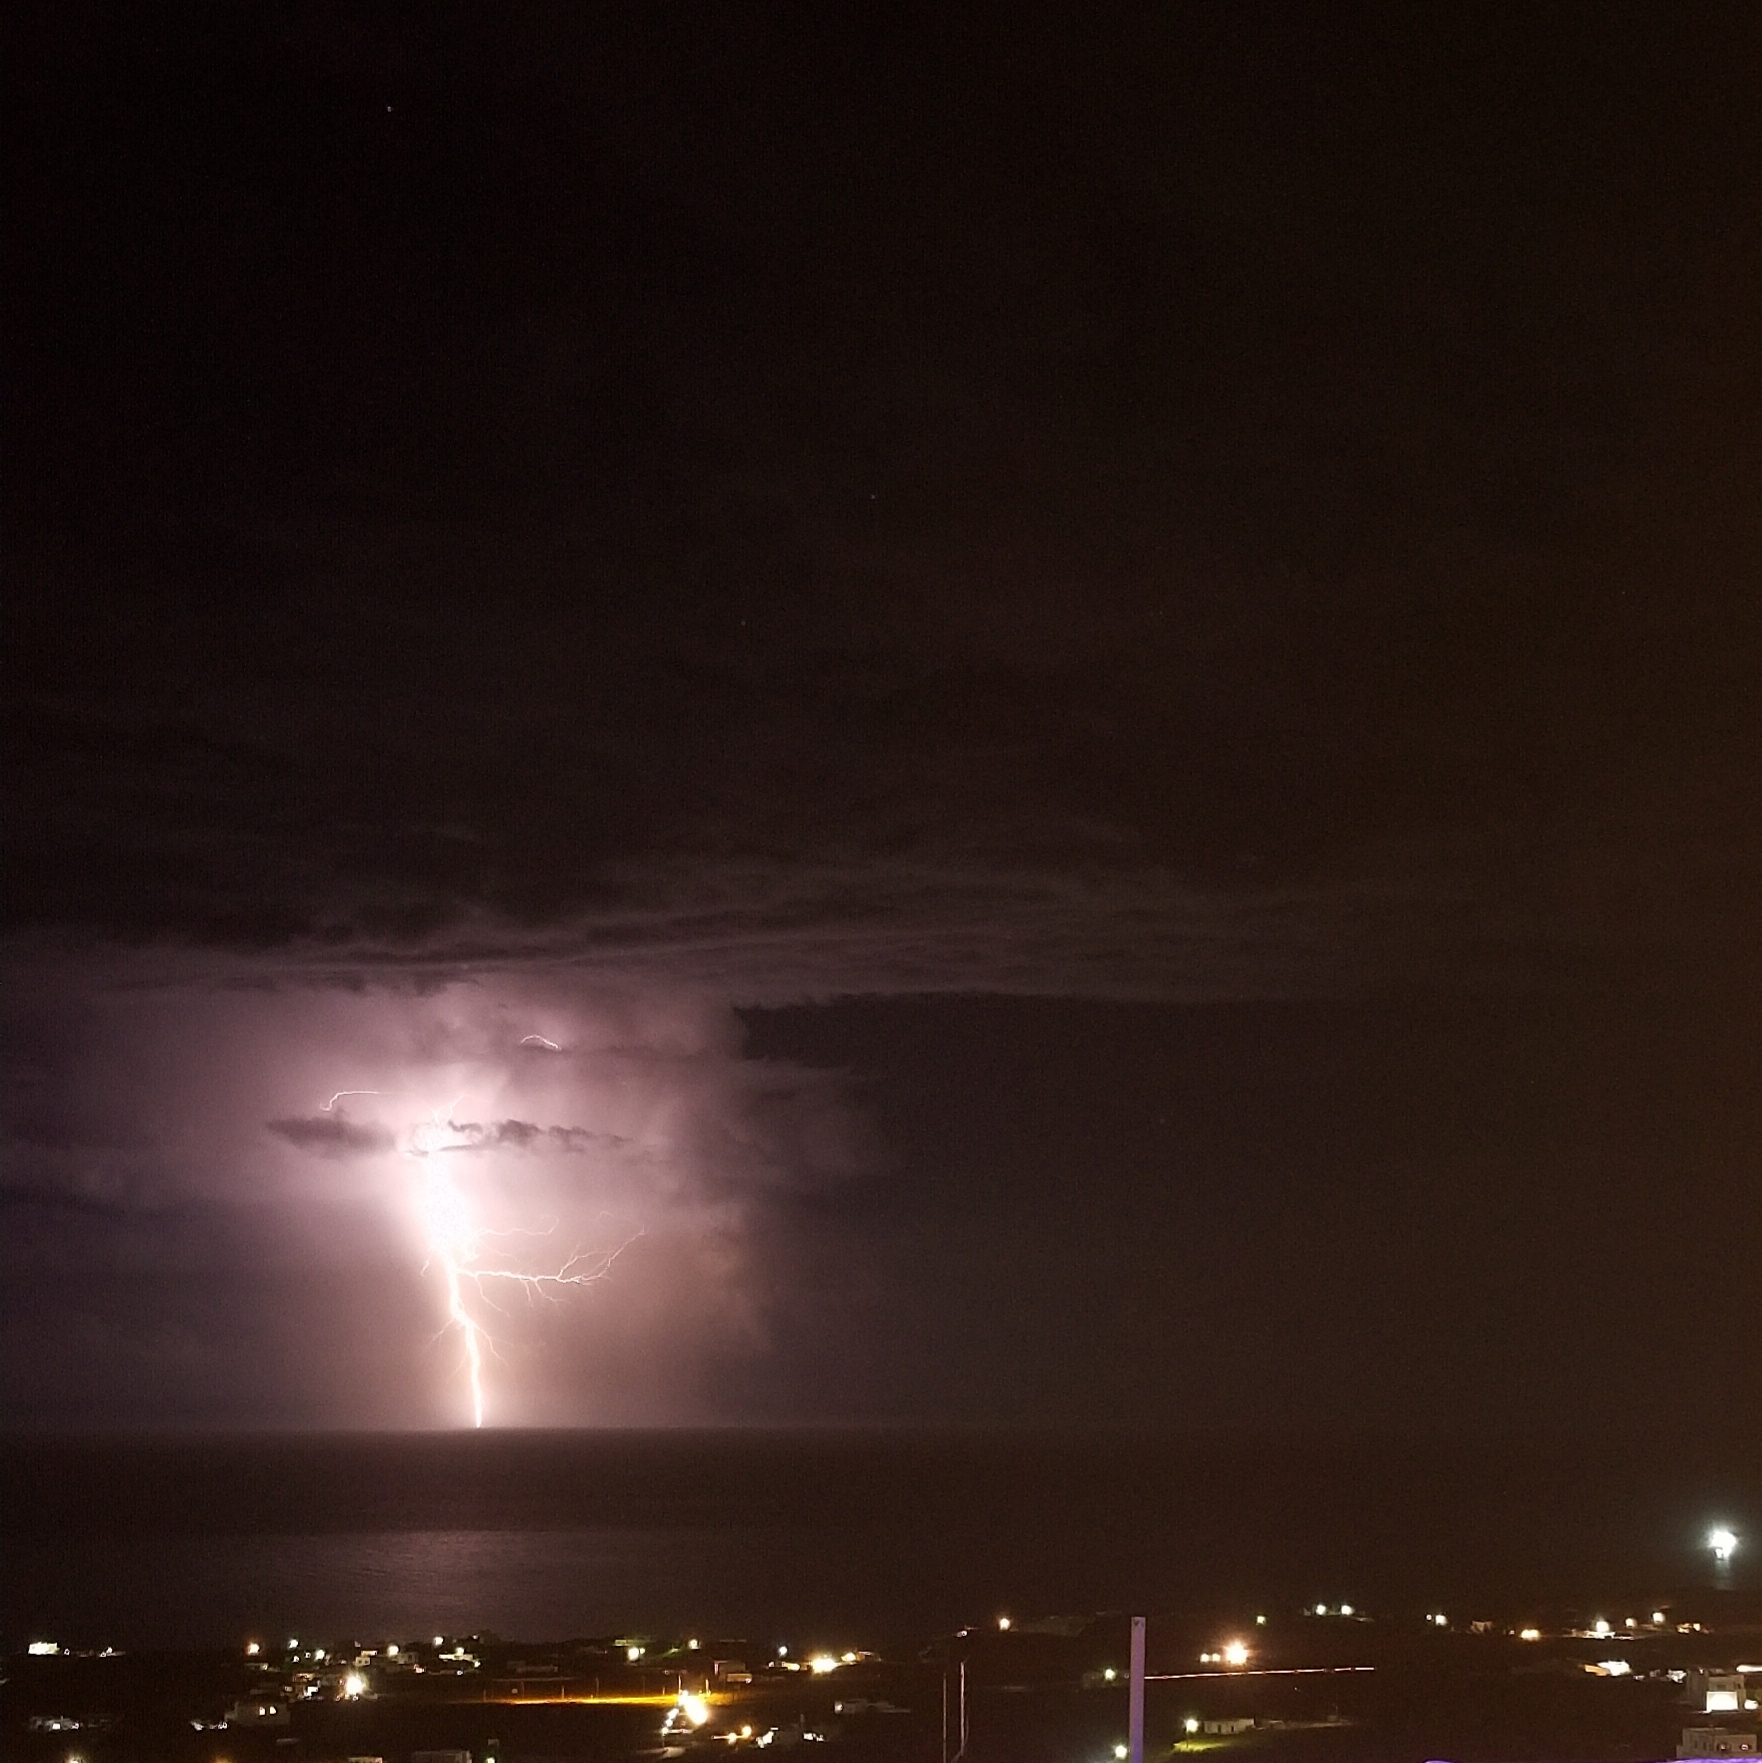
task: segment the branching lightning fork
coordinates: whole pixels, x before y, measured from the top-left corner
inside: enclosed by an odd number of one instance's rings
[[[561,1299],[569,1289],[592,1285],[606,1277],[620,1254],[643,1233],[639,1231],[611,1250],[574,1250],[553,1270],[532,1272],[509,1266],[481,1264],[488,1238],[554,1234],[555,1220],[542,1230],[494,1230],[477,1221],[468,1197],[451,1177],[446,1152],[477,1148],[475,1139],[455,1123],[458,1099],[447,1109],[436,1109],[410,1130],[400,1153],[421,1169],[419,1200],[429,1257],[441,1268],[446,1296],[447,1327],[457,1329],[463,1341],[474,1427],[482,1428],[485,1415],[484,1360],[495,1349],[493,1339],[466,1296],[468,1292],[497,1310],[486,1289],[497,1284],[520,1289],[529,1298]],[[321,1107],[331,1113],[345,1097],[382,1095],[378,1090],[340,1090]]]

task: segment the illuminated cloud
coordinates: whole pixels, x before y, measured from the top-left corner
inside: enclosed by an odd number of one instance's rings
[[[774,1198],[831,1189],[865,1166],[866,1136],[838,1075],[742,1056],[743,1028],[724,1002],[683,993],[612,994],[571,982],[503,975],[435,987],[92,990],[14,1079],[9,1265],[23,1279],[77,1269],[92,1323],[36,1336],[28,1304],[13,1309],[8,1362],[13,1412],[52,1412],[57,1389],[112,1397],[131,1378],[162,1413],[386,1424],[467,1420],[459,1331],[450,1329],[427,1205],[439,1190],[465,1213],[472,1255],[468,1301],[494,1341],[482,1372],[490,1421],[564,1424],[710,1417],[727,1370],[763,1350],[769,1332],[765,1244]],[[55,1145],[33,1144],[22,1089],[56,1112]],[[255,1341],[249,1395],[221,1374],[245,1339]],[[122,1322],[152,1289],[155,1322]],[[554,1043],[538,1055],[522,1039],[536,1032]]]

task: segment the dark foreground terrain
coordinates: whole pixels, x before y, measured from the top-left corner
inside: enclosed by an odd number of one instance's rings
[[[5,1665],[4,1754],[25,1763],[289,1763],[410,1762],[426,1751],[508,1763],[801,1750],[810,1757],[938,1762],[959,1750],[964,1678],[967,1756],[976,1762],[1110,1763],[1126,1734],[1127,1627],[1123,1616],[1038,1620],[945,1635],[906,1655],[778,1655],[767,1643],[622,1635],[535,1645],[484,1635],[372,1645],[274,1641],[222,1652],[12,1654]],[[1147,1753],[1403,1763],[1625,1763],[1674,1757],[1686,1726],[1703,1723],[1708,1675],[1762,1664],[1762,1606],[1704,1593],[1633,1614],[1556,1611],[1513,1620],[1304,1612],[1240,1613],[1228,1619],[1159,1615],[1150,1620]],[[1734,1737],[1756,1735],[1758,1714],[1741,1706],[1717,1718]],[[1762,1670],[1741,1673],[1749,1700],[1762,1688]]]

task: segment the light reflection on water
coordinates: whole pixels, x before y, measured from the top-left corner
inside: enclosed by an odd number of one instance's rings
[[[8,1547],[0,1594],[5,1636],[132,1648],[311,1638],[363,1642],[490,1630],[521,1641],[637,1631],[844,1645],[909,1644],[999,1611],[1218,1610],[1339,1601],[1425,1608],[1643,1598],[1708,1579],[1707,1527],[1715,1517],[1746,1537],[1762,1529],[1762,1492],[1747,1454],[1716,1465],[1640,1443],[1620,1452],[1539,1443],[1282,1446],[1140,1437],[856,1435],[528,1435],[8,1442],[0,1453]],[[1732,1590],[1754,1587],[1760,1549],[1739,1549],[1729,1573]]]
[[[230,1644],[249,1636],[281,1641],[294,1636],[379,1642],[387,1639],[490,1630],[511,1638],[602,1634],[625,1629],[732,1628],[740,1621],[730,1594],[752,1583],[755,1553],[782,1567],[775,1554],[802,1545],[798,1534],[764,1538],[706,1531],[601,1529],[569,1532],[431,1531],[305,1536],[130,1536],[27,1544],[13,1554],[7,1627],[79,1642],[130,1646]]]

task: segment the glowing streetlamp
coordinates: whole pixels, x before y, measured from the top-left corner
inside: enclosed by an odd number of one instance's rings
[[[1728,1528],[1721,1526],[1711,1531],[1706,1540],[1706,1545],[1713,1553],[1716,1563],[1723,1566],[1728,1564],[1739,1545],[1740,1538]]]

